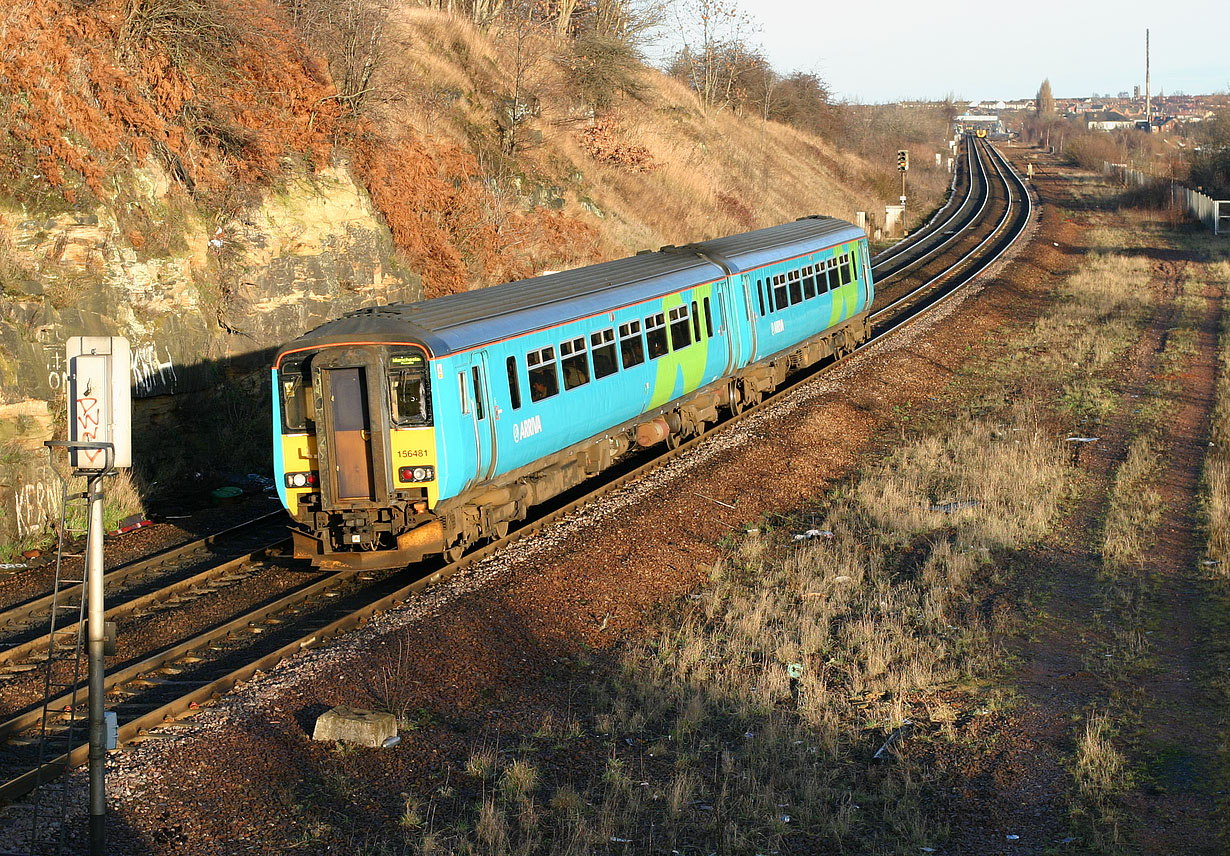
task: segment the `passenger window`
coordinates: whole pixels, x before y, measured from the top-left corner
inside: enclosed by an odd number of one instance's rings
[[[703,303],[706,333],[708,338],[713,338],[713,328],[710,307],[710,301],[709,297],[704,297]]]
[[[465,372],[463,371],[458,373],[460,408],[463,415],[469,414],[470,410],[469,397],[466,382]]]
[[[799,270],[795,269],[788,273],[789,292],[791,305],[795,305],[802,301],[803,297]]]
[[[778,274],[773,277],[774,290],[773,288],[775,310],[782,310],[788,306],[788,293],[786,277],[784,274]]]
[[[570,390],[588,383],[590,379],[585,337],[579,337],[560,344],[561,363],[563,371],[565,390]]]
[[[527,365],[529,382],[532,402],[537,402],[555,395],[559,393],[559,384],[554,347],[549,346],[540,350],[532,351],[527,354]]]
[[[482,420],[484,416],[483,400],[480,376],[480,372],[478,367],[472,367],[472,373],[475,409],[477,419]]]
[[[619,326],[620,347],[622,364],[625,369],[641,364],[645,361],[644,343],[641,333],[641,321],[632,321]]]
[[[697,301],[693,300],[691,304],[691,312],[694,336],[693,341],[700,341],[701,337],[700,324],[700,318]]]
[[[850,256],[846,254],[840,257],[839,263],[841,280],[842,285],[848,285],[852,280],[850,261]]]
[[[670,323],[670,333],[671,349],[676,351],[685,348],[691,344],[688,310],[686,305],[673,308],[669,311]]]
[[[762,280],[757,279],[757,289],[759,300],[759,306],[760,314],[762,317],[766,315],[766,309],[763,285]]]
[[[515,356],[509,356],[506,361],[511,407],[515,410],[519,409],[521,405],[521,398],[516,360]]]
[[[593,365],[595,378],[599,379],[616,373],[617,366],[614,328],[610,328],[594,333],[590,336]]]
[[[645,318],[645,330],[647,350],[647,354],[650,359],[655,359],[667,353],[667,342],[665,318],[664,313],[657,313]]]
[[[814,266],[808,265],[802,269],[802,282],[804,295],[804,299],[810,299],[816,296],[816,288],[815,271]]]
[[[839,286],[839,282],[835,260],[831,259],[826,262],[825,273],[827,290],[832,290]]]

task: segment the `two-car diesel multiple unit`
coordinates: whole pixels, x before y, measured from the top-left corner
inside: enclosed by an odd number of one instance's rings
[[[454,557],[483,537],[501,536],[533,507],[604,469],[638,445],[678,444],[717,420],[721,407],[739,412],[779,385],[790,371],[851,350],[868,337],[873,292],[866,235],[851,224],[828,217],[808,217],[792,223],[431,300],[363,309],[326,323],[280,349],[273,368],[274,465],[279,495],[295,522],[295,554],[330,567],[392,568],[438,553]]]

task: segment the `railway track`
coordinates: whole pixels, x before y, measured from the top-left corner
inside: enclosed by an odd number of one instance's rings
[[[835,366],[831,363],[793,376],[761,403],[723,421],[674,449],[628,464],[580,492],[558,498],[528,523],[451,563],[427,563],[415,568],[415,580],[403,572],[344,571],[329,573],[292,566],[273,555],[284,538],[243,551],[212,567],[176,577],[169,592],[157,587],[136,594],[114,607],[113,620],[147,620],[151,610],[167,615],[164,625],[192,625],[169,607],[204,604],[207,598],[245,586],[264,586],[266,597],[176,636],[164,635],[152,650],[132,651],[110,663],[106,686],[108,709],[117,712],[119,743],[138,741],[151,729],[182,717],[287,657],[365,623],[372,616],[404,602],[423,589],[470,566],[658,468]],[[873,335],[866,345],[882,340],[958,290],[1001,256],[1023,233],[1033,211],[1027,189],[1011,165],[988,144],[967,140],[968,192],[946,205],[904,250],[877,255],[872,268],[878,281],[912,270],[921,282],[873,315]],[[36,769],[32,730],[42,719],[42,699],[18,709],[0,710],[0,740],[6,749],[0,767],[0,804],[13,801],[65,768],[83,762],[87,749],[84,744]],[[0,652],[0,671],[23,658],[9,653],[22,645],[35,663],[50,641],[33,631],[37,611],[30,602],[0,615],[0,629],[8,622],[26,627],[26,636]],[[63,727],[87,710],[85,692],[78,691],[76,707],[65,710],[65,698],[52,700],[56,727]],[[155,578],[155,571],[118,568],[108,574],[108,583]],[[282,578],[286,584],[273,595],[267,579]]]

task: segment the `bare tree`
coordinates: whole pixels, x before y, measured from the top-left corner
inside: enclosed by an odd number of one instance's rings
[[[676,0],[674,11],[682,43],[676,63],[700,98],[704,111],[726,108],[731,104],[737,79],[752,54],[745,42],[754,27],[751,17],[726,0]]]
[[[544,64],[554,42],[554,31],[547,0],[514,0],[508,3],[499,0],[503,10],[496,38],[506,43],[511,63],[511,93],[500,101],[497,110],[497,120],[501,133],[501,147],[506,154],[513,155],[523,144],[523,126],[539,113],[539,91],[544,79]]]
[[[387,58],[384,37],[387,13],[383,0],[280,0],[295,28],[307,43],[327,59],[339,102],[350,116],[359,116],[376,99],[373,81],[378,71]]]

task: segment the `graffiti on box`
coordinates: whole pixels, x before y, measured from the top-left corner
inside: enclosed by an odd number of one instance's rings
[[[76,439],[81,442],[90,442],[109,439],[104,437],[101,421],[102,411],[99,400],[88,385],[84,394],[78,397],[74,411],[76,415]],[[101,469],[105,462],[105,451],[100,449],[81,449],[76,452],[78,460],[77,465],[84,469]]]

